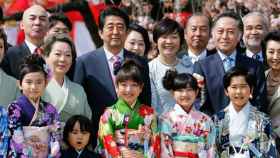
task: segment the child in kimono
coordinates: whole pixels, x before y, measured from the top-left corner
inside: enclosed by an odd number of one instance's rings
[[[118,99],[116,103],[110,107],[108,107],[100,118],[98,135],[99,139],[99,151],[107,158],[111,157],[115,158],[119,157],[126,158],[150,158],[154,157],[159,156],[159,153],[156,153],[160,144],[157,134],[156,116],[155,115],[154,109],[147,105],[141,104],[137,98],[141,92],[143,87],[143,78],[140,70],[140,66],[133,60],[127,60],[121,67],[116,76],[116,90],[118,95]]]
[[[88,145],[91,143],[94,136],[92,134],[92,124],[90,120],[86,117],[82,115],[74,115],[68,119],[65,125],[63,133],[63,139],[65,143],[66,143],[68,147],[66,150],[62,150],[61,154],[61,158],[98,158],[101,156],[99,156],[93,152],[88,149]]]
[[[40,56],[36,54],[32,54],[24,59],[24,63],[20,66],[20,72],[18,84],[22,94],[19,98],[10,104],[8,108],[9,124],[9,129],[11,136],[9,145],[8,158],[17,158],[22,157],[26,158],[37,157],[42,158],[55,157],[59,157],[60,149],[59,142],[61,139],[61,135],[59,131],[60,125],[59,116],[54,106],[42,100],[41,97],[44,91],[47,84],[47,79],[48,71],[44,59]]]
[[[217,132],[216,143],[218,156],[221,158],[277,158],[275,142],[272,137],[272,129],[270,120],[267,115],[257,110],[250,102],[251,95],[253,91],[253,87],[255,84],[254,78],[246,69],[235,67],[225,74],[224,79],[224,86],[226,95],[229,97],[230,101],[229,105],[224,109],[213,116],[214,123],[216,127]]]
[[[168,70],[163,78],[163,85],[165,89],[169,90],[176,102],[175,106],[170,110],[160,116],[161,128],[161,158],[201,158],[215,158],[214,142],[215,134],[214,125],[210,117],[203,113],[196,110],[193,105],[197,96],[199,92],[198,84],[196,80],[191,74],[183,73],[178,73],[172,70]]]
[[[9,137],[8,122],[8,117],[7,112],[1,105],[0,108],[0,158],[6,157],[7,155]]]

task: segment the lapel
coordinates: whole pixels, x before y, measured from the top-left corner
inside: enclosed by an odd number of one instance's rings
[[[111,74],[105,53],[103,47],[98,49],[95,55],[96,55],[96,59],[95,64],[96,62],[95,69],[96,71],[94,73],[96,78],[99,79],[100,82],[103,83],[104,87],[106,87],[108,91],[109,89],[110,94],[111,94],[116,98],[117,98],[117,94],[116,93],[115,88]]]
[[[225,72],[224,68],[223,63],[218,53],[217,53],[213,55],[211,60],[209,60],[209,65],[205,65],[208,67],[208,66],[210,67],[211,65],[215,66],[214,68],[212,67],[214,70],[215,71],[210,71],[208,72],[213,72],[216,74],[214,75],[215,77],[214,79],[218,81],[216,82],[223,83],[223,77],[225,73]]]
[[[23,50],[21,52],[26,56],[31,54],[31,52],[29,48],[25,42],[24,42],[20,45],[19,46],[20,50]]]

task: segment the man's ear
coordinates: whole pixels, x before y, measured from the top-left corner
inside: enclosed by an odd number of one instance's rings
[[[19,25],[21,30],[24,30],[24,26],[23,21],[20,21],[20,25]]]
[[[98,31],[98,33],[101,38],[102,40],[103,38],[103,32],[100,28]]]

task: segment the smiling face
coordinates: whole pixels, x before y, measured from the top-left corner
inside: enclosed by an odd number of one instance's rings
[[[246,104],[249,100],[252,90],[251,91],[250,87],[246,81],[244,76],[235,76],[231,78],[230,84],[227,88],[225,92],[226,94],[230,99],[230,100],[233,104],[234,108],[238,111],[240,111]]]
[[[209,26],[207,17],[203,16],[194,16],[190,18],[187,24],[185,31],[185,38],[187,42],[188,47],[194,52],[201,52],[204,48],[205,50],[209,39]]]
[[[69,133],[68,137],[68,141],[71,146],[72,147],[77,150],[79,151],[83,149],[88,145],[90,138],[90,132],[86,131],[81,131],[80,125],[81,124],[77,121],[74,126],[72,131]]]
[[[165,58],[172,58],[176,57],[176,55],[180,48],[180,40],[181,40],[178,32],[174,32],[170,34],[165,34],[160,36],[158,39],[157,43],[159,52],[159,54]]]
[[[125,23],[125,22],[121,17],[117,16],[107,16],[105,19],[103,30],[101,30],[100,29],[99,34],[102,39],[104,43],[104,47],[111,51],[113,50],[117,50],[117,52],[123,48],[126,36],[127,30]],[[113,51],[112,53],[114,53]]]
[[[191,108],[197,96],[198,93],[199,92],[191,88],[182,88],[184,89],[180,89],[173,91],[172,90],[172,94],[177,104],[178,104],[184,109],[187,111],[189,111]]]
[[[132,105],[136,100],[142,91],[143,85],[141,85],[138,83],[132,80],[128,80],[124,81],[117,83],[117,87],[116,88],[118,96],[119,97],[121,98],[130,105]]]
[[[267,32],[266,26],[264,26],[263,22],[262,17],[256,15],[252,15],[244,20],[244,29],[243,40],[247,48],[248,46],[249,50],[251,48],[257,48],[261,47],[261,43],[263,39]]]
[[[56,41],[52,46],[52,48],[49,54],[50,55],[46,57],[46,61],[47,63],[50,67],[54,75],[63,75],[63,76],[67,73],[70,68],[72,64],[72,60],[73,56],[72,55],[72,51],[70,46],[68,43],[64,42]]]
[[[47,83],[45,76],[43,73],[44,72],[30,72],[32,73],[27,73],[23,78],[21,82],[20,84],[19,82],[19,87],[24,95],[30,100],[34,102],[37,102],[40,98],[42,95],[46,87]]]
[[[135,31],[131,31],[128,35],[125,42],[124,48],[130,51],[135,53],[140,56],[144,56],[145,46],[145,45],[143,37],[140,33]]]
[[[238,27],[238,23],[235,19],[228,17],[221,17],[216,23],[212,31],[213,38],[216,48],[220,50],[223,53],[227,55],[230,55],[235,49],[240,39],[241,35],[241,34]]]
[[[280,43],[279,41],[275,41],[271,40],[267,42],[266,54],[267,58],[267,62],[271,69],[278,71],[280,71]]]

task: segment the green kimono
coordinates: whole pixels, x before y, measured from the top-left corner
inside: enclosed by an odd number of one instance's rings
[[[129,157],[137,155],[136,157],[156,157],[159,146],[160,146],[155,114],[153,109],[149,106],[141,104],[138,100],[132,109],[123,99],[119,99],[115,104],[105,110],[104,114],[100,118],[98,135],[99,139],[99,152],[106,157],[117,157],[115,156]]]

